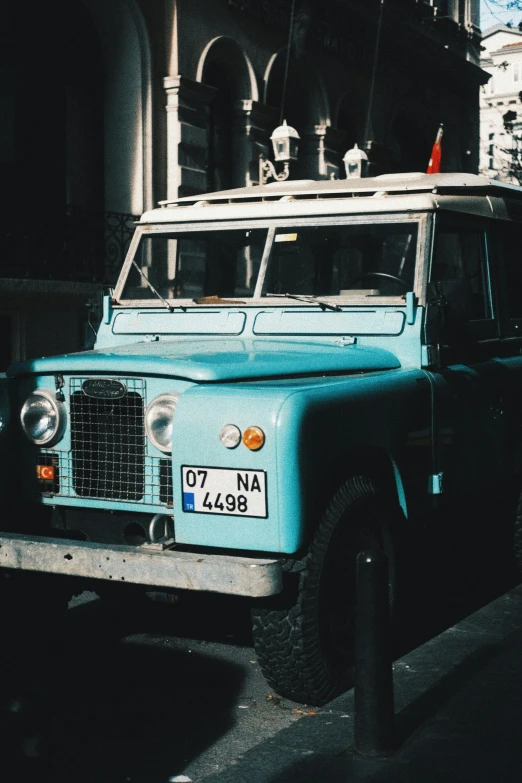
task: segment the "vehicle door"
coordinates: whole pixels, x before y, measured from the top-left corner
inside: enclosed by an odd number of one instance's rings
[[[433,247],[428,287],[428,330],[439,348],[439,365],[432,375],[433,389],[435,451],[437,463],[434,470],[443,474],[443,495],[450,500],[452,496],[479,492],[503,476],[505,471],[507,432],[504,408],[509,373],[498,359],[501,352],[499,305],[497,294],[498,277],[490,255],[492,247],[492,221],[473,216],[440,212],[435,218]]]
[[[520,473],[522,469],[522,212],[519,202],[515,205],[518,209],[511,209],[508,201],[508,213],[512,213],[512,220],[496,220],[492,226],[491,255],[495,263],[498,282],[498,303],[501,339],[499,346],[499,361],[507,372],[507,382],[503,391],[503,408],[504,424],[509,433],[510,463],[507,469]]]

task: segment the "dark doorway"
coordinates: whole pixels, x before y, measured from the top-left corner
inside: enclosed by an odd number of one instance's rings
[[[233,107],[234,97],[230,77],[225,68],[219,62],[211,61],[205,65],[203,73],[203,82],[217,89],[217,93],[209,108],[209,146],[207,172],[208,176],[208,185],[210,190],[221,190],[233,187],[233,156],[232,141]]]

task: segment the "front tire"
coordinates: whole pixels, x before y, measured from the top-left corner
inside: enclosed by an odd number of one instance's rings
[[[389,559],[391,580],[393,584],[393,557],[389,526],[381,499],[372,481],[364,477],[353,477],[338,490],[322,517],[307,554],[300,560],[287,561],[286,590],[279,599],[280,607],[255,608],[252,613],[254,643],[259,663],[267,681],[277,693],[299,702],[321,705],[349,686],[353,662],[355,603],[355,564],[358,551],[377,548],[385,551]]]

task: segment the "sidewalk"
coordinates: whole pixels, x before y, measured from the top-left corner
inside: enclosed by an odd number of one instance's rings
[[[253,748],[226,770],[206,778],[209,783],[284,783],[292,781],[303,783],[349,783],[353,781],[387,781],[412,783],[522,783],[522,586],[519,586],[394,663],[395,708],[399,751],[387,760],[365,760],[353,755],[353,691],[343,694],[314,715],[306,716],[274,737]]]

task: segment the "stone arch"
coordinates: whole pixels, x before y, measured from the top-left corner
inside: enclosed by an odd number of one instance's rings
[[[226,36],[218,36],[210,41],[205,47],[200,57],[197,68],[196,81],[207,83],[206,78],[213,63],[225,71],[230,81],[231,90],[237,95],[238,99],[259,101],[259,94],[255,70],[245,52],[233,38]]]
[[[295,126],[299,133],[317,125],[327,126],[331,125],[329,104],[322,78],[313,65],[291,57],[288,70],[288,77],[283,114],[288,124]],[[286,47],[271,57],[264,75],[264,102],[280,111],[283,92],[284,75],[286,66]]]
[[[200,58],[197,71],[197,80],[214,90],[215,94],[208,107],[208,135],[207,180],[208,187],[212,190],[226,189],[244,184],[249,157],[244,138],[239,138],[238,115],[241,105],[258,100],[258,90],[254,70],[248,58],[237,42],[227,36],[220,36],[207,44]]]

